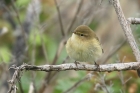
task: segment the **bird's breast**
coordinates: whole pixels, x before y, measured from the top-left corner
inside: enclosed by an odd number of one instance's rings
[[[72,36],[68,41],[66,46],[67,52],[71,58],[72,58],[77,61],[88,62],[86,61],[91,62],[93,62],[97,60],[101,55],[102,54],[102,50],[99,42],[93,39],[94,40],[90,40],[86,41],[80,40],[74,36]]]

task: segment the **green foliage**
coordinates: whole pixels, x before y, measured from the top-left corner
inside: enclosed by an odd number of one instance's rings
[[[79,86],[76,90],[77,91],[72,92],[75,93],[88,93],[91,88],[92,83],[89,81],[91,80],[83,82],[83,84]]]
[[[60,79],[57,81],[57,85],[55,90],[54,93],[61,93],[67,89],[71,86],[73,85],[73,81],[69,79],[68,80],[66,79]]]
[[[27,6],[29,4],[30,0],[16,0],[16,4],[15,2],[16,6],[16,7],[20,7]]]
[[[31,71],[30,74],[28,73],[23,72],[26,73],[22,75],[21,80],[22,87],[25,93],[28,93],[30,84],[32,79],[30,78],[31,76]],[[19,87],[19,86],[18,85],[18,87]],[[20,93],[20,92],[19,91],[19,93]]]
[[[10,55],[10,50],[5,46],[1,47],[0,48],[0,62],[9,62],[10,61],[11,53]]]
[[[31,53],[33,49],[34,43],[36,47],[35,50],[36,48],[36,60],[38,61],[35,61],[41,63],[41,61],[44,61],[45,57],[44,58],[44,53],[42,52],[46,51],[48,55],[47,54],[49,62],[53,62],[52,61],[56,52],[56,50],[58,46],[56,43],[56,41],[52,38],[54,37],[51,37],[46,34],[40,34],[40,32],[38,30],[34,29],[30,35],[29,38],[29,45],[31,45],[29,51],[30,51],[30,55],[33,55]],[[46,50],[43,50],[43,45],[42,47],[43,44],[43,42]]]
[[[35,29],[34,28],[29,37],[29,43],[32,44],[37,44],[35,45],[40,46],[42,44],[41,41],[41,37],[44,37],[42,36],[41,36],[39,32]]]
[[[92,23],[88,26],[92,28],[90,29],[92,29],[96,31],[96,30],[98,23],[97,21],[92,21]]]
[[[136,25],[136,29],[137,28],[134,32],[134,34],[136,35],[136,39],[138,40],[136,40],[138,44],[140,50],[140,26],[138,25]]]
[[[53,37],[51,37],[46,34],[42,34],[42,37],[45,44],[46,49],[48,56],[49,62],[53,62],[52,61],[56,52],[58,46],[56,42]],[[43,49],[43,51],[44,51],[44,50]]]

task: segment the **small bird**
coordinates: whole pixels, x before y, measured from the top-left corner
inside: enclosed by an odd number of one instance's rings
[[[100,43],[98,38],[92,29],[91,30],[88,26],[84,25],[81,25],[77,27],[74,31],[72,35],[68,40],[66,44],[66,49],[67,53],[69,56],[71,58],[75,60],[75,62],[76,64],[76,61],[85,62],[91,62],[89,63],[93,62],[92,63],[94,62],[94,64],[98,64],[95,62],[99,59],[103,52],[103,50]]]

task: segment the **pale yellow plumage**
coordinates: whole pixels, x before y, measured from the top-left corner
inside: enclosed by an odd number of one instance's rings
[[[66,46],[66,50],[69,56],[76,61],[87,62],[96,62],[98,58],[102,55],[103,51],[96,35],[89,27],[85,25],[80,25],[82,26],[78,26],[72,35],[68,40]]]

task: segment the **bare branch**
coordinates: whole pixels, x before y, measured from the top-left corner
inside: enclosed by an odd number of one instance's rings
[[[44,71],[48,72],[53,71],[58,71],[73,70],[82,70],[93,71],[104,72],[108,71],[106,72],[116,71],[131,70],[135,70],[139,69],[140,63],[140,62],[132,62],[128,63],[120,63],[112,64],[100,65],[98,68],[97,65],[83,64],[78,64],[77,66],[73,63],[66,64],[56,65],[44,65],[40,66],[28,65],[20,65],[22,66],[21,70],[27,70],[40,71]]]
[[[57,10],[58,14],[58,18],[60,23],[60,25],[62,36],[65,36],[65,34],[62,21],[60,12],[59,7],[56,0],[54,0]]]
[[[140,18],[133,18],[131,17],[127,19],[131,24],[140,24]]]
[[[10,84],[10,89],[9,87],[8,93],[17,93],[16,92],[17,89],[16,84],[20,77],[20,73],[21,71],[19,67],[16,67],[16,70],[13,75],[12,79],[7,82]],[[13,92],[13,91],[14,91],[15,92]]]
[[[126,36],[129,43],[132,49],[133,53],[134,54],[137,61],[139,62],[140,60],[140,52],[137,45],[131,30],[130,25],[127,21],[123,13],[122,9],[120,5],[119,0],[112,0],[112,3],[115,9],[117,15],[122,28],[125,34],[125,36]],[[140,70],[137,70],[139,77],[140,75]]]
[[[54,65],[43,65],[39,66],[31,65],[24,64],[20,66],[15,68],[16,70],[11,80],[9,80],[9,82],[11,85],[9,90],[8,93],[12,93],[13,89],[14,91],[16,87],[15,83],[16,85],[16,83],[20,78],[21,71],[26,70],[41,71],[49,72],[52,71],[58,71],[73,70],[80,70],[93,71],[104,72],[108,71],[106,72],[117,71],[133,70],[135,70],[139,69],[140,63],[140,62],[131,62],[129,63],[122,63],[110,64],[102,65],[96,66],[98,65],[81,64],[77,64],[77,65],[73,63],[66,64]]]
[[[115,9],[117,15],[120,23],[124,32],[131,47],[135,56],[137,61],[140,61],[140,53],[137,45],[134,38],[129,24],[125,18],[125,17],[122,10],[120,5],[119,0],[111,0],[114,2],[112,2]]]

